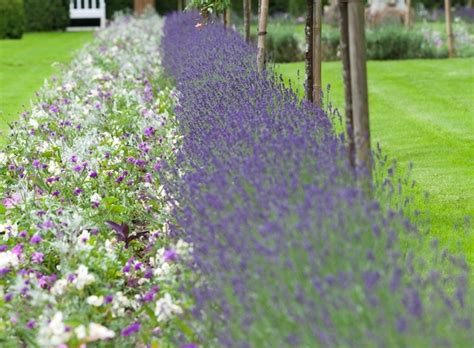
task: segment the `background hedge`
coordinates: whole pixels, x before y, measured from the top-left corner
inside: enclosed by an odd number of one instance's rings
[[[25,23],[27,31],[42,31],[65,30],[69,23],[69,0],[24,0],[25,15],[26,19]]]
[[[0,39],[9,38],[21,38],[23,34],[24,28],[24,19],[23,0],[0,0]]]

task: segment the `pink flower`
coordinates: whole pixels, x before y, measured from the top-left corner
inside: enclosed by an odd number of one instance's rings
[[[3,205],[8,209],[12,209],[16,206],[22,201],[21,196],[19,193],[13,193],[11,197],[8,197],[3,200]]]

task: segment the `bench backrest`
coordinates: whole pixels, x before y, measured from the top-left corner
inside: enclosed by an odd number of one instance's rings
[[[70,0],[70,19],[80,19],[97,18],[101,19],[101,26],[105,26],[105,0]]]

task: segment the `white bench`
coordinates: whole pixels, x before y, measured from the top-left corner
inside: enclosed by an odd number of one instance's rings
[[[106,9],[104,0],[70,0],[70,19],[100,19],[100,27],[104,29],[106,22]]]

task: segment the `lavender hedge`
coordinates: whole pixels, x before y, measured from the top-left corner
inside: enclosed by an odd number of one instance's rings
[[[426,240],[420,230],[399,212],[368,196],[357,187],[346,161],[343,140],[334,130],[324,111],[297,99],[296,95],[268,72],[259,76],[254,66],[254,48],[247,46],[239,35],[216,24],[195,27],[199,17],[194,13],[171,15],[166,19],[162,44],[164,68],[176,79],[180,102],[175,110],[183,140],[173,178],[165,183],[166,190],[176,202],[174,231],[193,243],[197,270],[201,275],[201,281],[191,287],[195,301],[193,326],[204,346],[246,347],[385,346],[467,346],[474,341],[472,292],[468,292],[469,270],[463,258],[451,255],[434,240],[431,244],[430,259],[419,256],[416,251]]]

